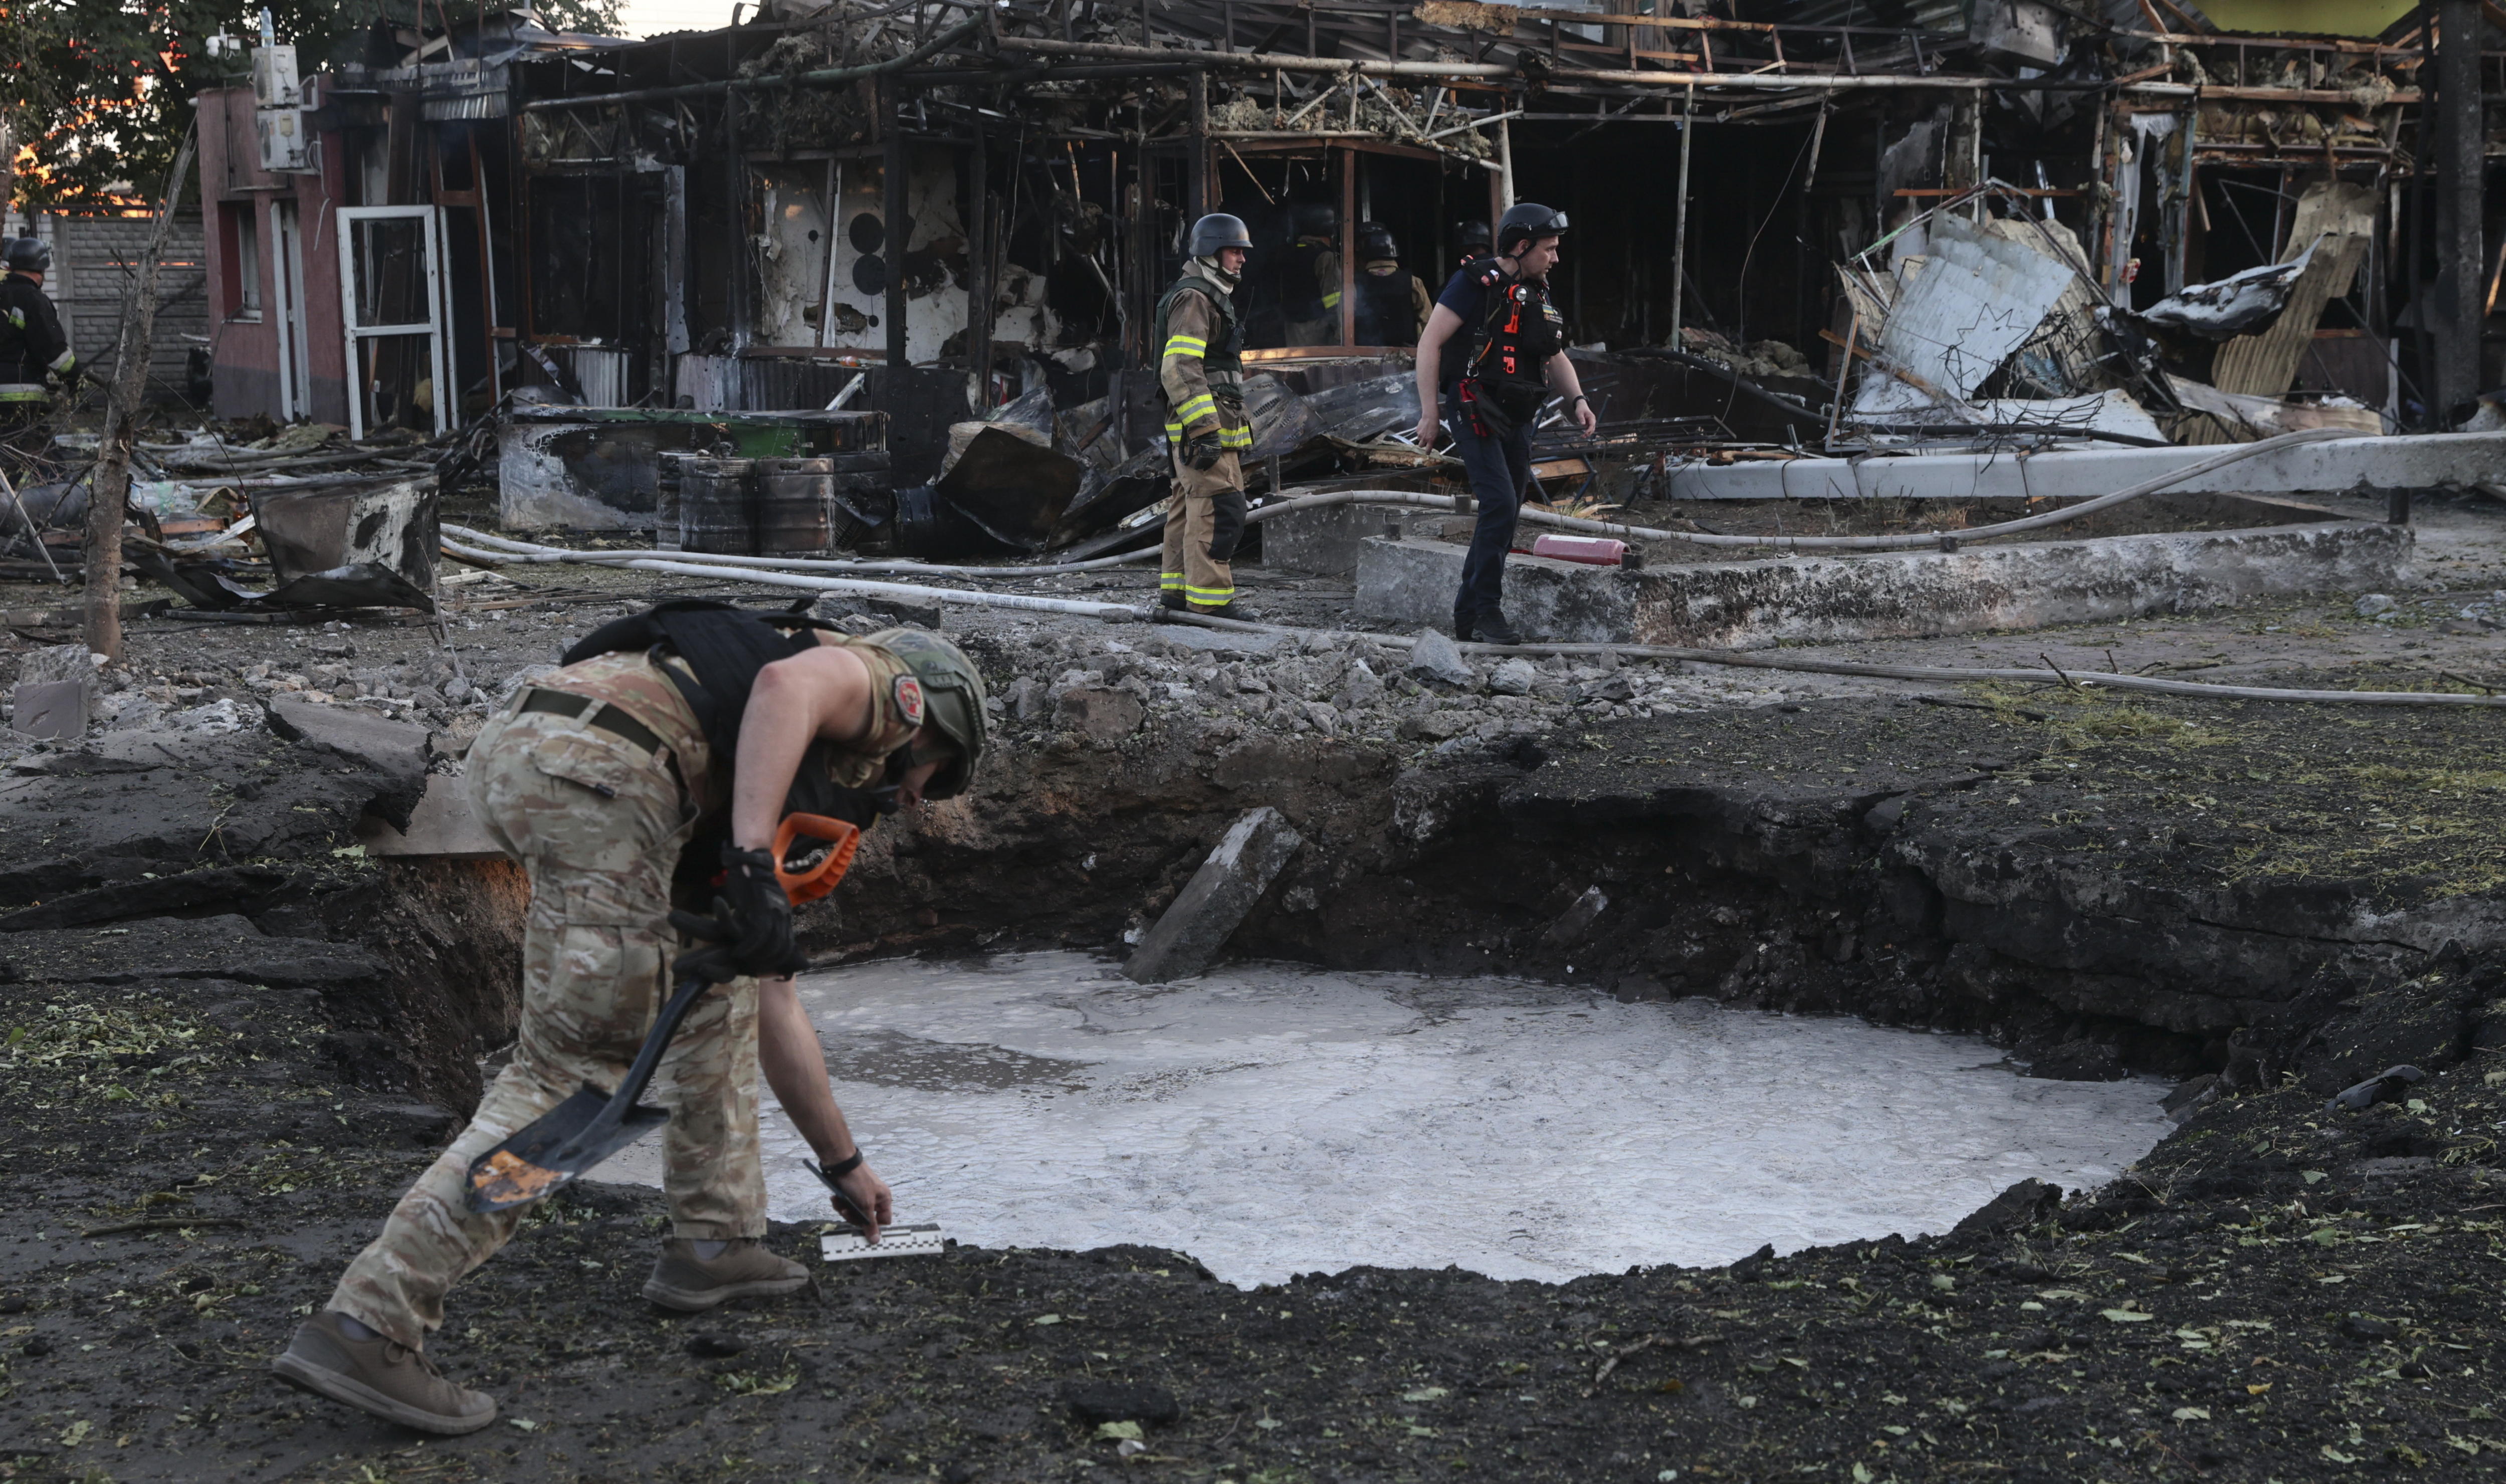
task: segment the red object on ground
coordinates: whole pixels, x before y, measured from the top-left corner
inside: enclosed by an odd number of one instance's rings
[[[1628,548],[1626,543],[1615,539],[1593,537],[1544,534],[1535,539],[1530,552],[1536,556],[1600,566],[1616,566],[1624,564]]]

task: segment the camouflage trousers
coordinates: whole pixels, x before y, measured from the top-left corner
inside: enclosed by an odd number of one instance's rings
[[[668,962],[677,941],[667,923],[670,872],[695,822],[670,764],[624,739],[557,714],[508,711],[484,727],[467,757],[475,812],[509,855],[525,865],[531,887],[524,949],[523,1000],[518,1044],[466,1128],[398,1203],[382,1230],[344,1273],[328,1305],[414,1349],[442,1323],[444,1293],[510,1239],[527,1208],[482,1216],[465,1206],[470,1162],[586,1084],[615,1087],[668,993]],[[655,1094],[671,1112],[662,1137],[664,1181],[674,1236],[714,1240],[763,1236],[768,1228],[758,1129],[756,984],[744,977],[706,996],[685,1021],[659,1068]]]

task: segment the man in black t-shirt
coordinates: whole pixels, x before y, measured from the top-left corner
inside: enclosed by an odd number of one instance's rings
[[[1530,471],[1531,429],[1536,415],[1509,415],[1499,397],[1543,374],[1551,391],[1568,398],[1579,427],[1589,437],[1597,425],[1563,346],[1562,322],[1548,300],[1546,277],[1558,259],[1565,216],[1542,206],[1523,202],[1507,211],[1496,231],[1497,256],[1467,265],[1448,282],[1417,342],[1416,369],[1421,416],[1416,435],[1420,446],[1433,448],[1448,430],[1472,484],[1480,511],[1452,613],[1455,638],[1509,645],[1522,642],[1500,610],[1502,575]],[[1498,366],[1525,345],[1557,346],[1539,365]],[[1498,388],[1499,379],[1513,380],[1517,387]]]

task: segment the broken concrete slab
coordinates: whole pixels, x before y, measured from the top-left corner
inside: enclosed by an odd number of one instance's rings
[[[14,689],[10,726],[20,735],[41,740],[61,740],[84,737],[88,726],[92,683],[82,679],[21,683]]]
[[[1189,977],[1204,970],[1279,874],[1304,839],[1275,808],[1264,805],[1240,817],[1141,942],[1123,972],[1136,982],[1155,983]]]
[[[369,856],[380,858],[501,859],[505,852],[475,813],[466,779],[453,775],[430,774],[405,830],[370,814],[356,824],[357,838]]]
[[[1406,666],[1408,673],[1425,682],[1457,689],[1469,687],[1477,677],[1450,637],[1431,627],[1420,630]],[[1361,618],[1371,617],[1362,605],[1358,613]],[[1361,604],[1365,588],[1361,585]],[[1448,593],[1455,589],[1449,584]]]
[[[2065,542],[1978,546],[1953,552],[1913,552],[1608,569],[1516,555],[1508,561],[1506,613],[1528,641],[1754,649],[1791,641],[1814,643],[2021,629],[2226,607],[2259,597],[2360,591],[2395,585],[2411,556],[2415,538],[2407,527],[2367,521],[2243,530],[2132,535]],[[1370,541],[1359,572],[1356,606],[1360,618],[1397,627],[1435,619],[1458,583],[1465,548],[1441,543]]]
[[[424,794],[428,760],[428,730],[423,726],[391,721],[360,707],[314,702],[283,695],[267,703],[270,728],[286,739],[328,749],[379,774],[383,785],[371,809],[400,829],[408,829],[412,811]]]
[[[1915,454],[1878,457],[1741,460],[1724,467],[1699,462],[1667,468],[1661,489],[1664,500],[1854,499],[2071,500],[2106,495],[2218,454],[2217,446],[2118,447],[2039,452],[2018,460],[2005,452]],[[2506,460],[2506,431],[2337,439],[2283,447],[2195,476],[2170,489],[2179,493],[2265,491],[2282,495],[2330,494],[2368,489],[2466,487],[2489,478]]]

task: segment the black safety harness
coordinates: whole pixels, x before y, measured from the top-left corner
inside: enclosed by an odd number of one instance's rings
[[[643,651],[683,694],[725,777],[736,757],[739,728],[758,672],[768,664],[815,648],[814,630],[841,631],[798,610],[762,614],[714,599],[677,599],[600,626],[565,652],[561,662],[570,665],[608,653]],[[830,776],[835,745],[822,737],[811,742],[795,771],[782,813],[840,819],[865,830],[898,808],[898,790],[892,782],[870,788],[841,787]],[[690,842],[682,857],[683,873],[689,862],[708,870],[730,833],[729,810],[723,808]],[[686,663],[687,671],[662,661],[673,655]]]
[[[1551,394],[1544,370],[1563,344],[1563,323],[1550,300],[1545,282],[1515,277],[1494,257],[1476,262],[1467,270],[1483,291],[1487,307],[1475,352],[1460,381],[1460,400],[1481,437],[1504,436],[1534,418]]]

